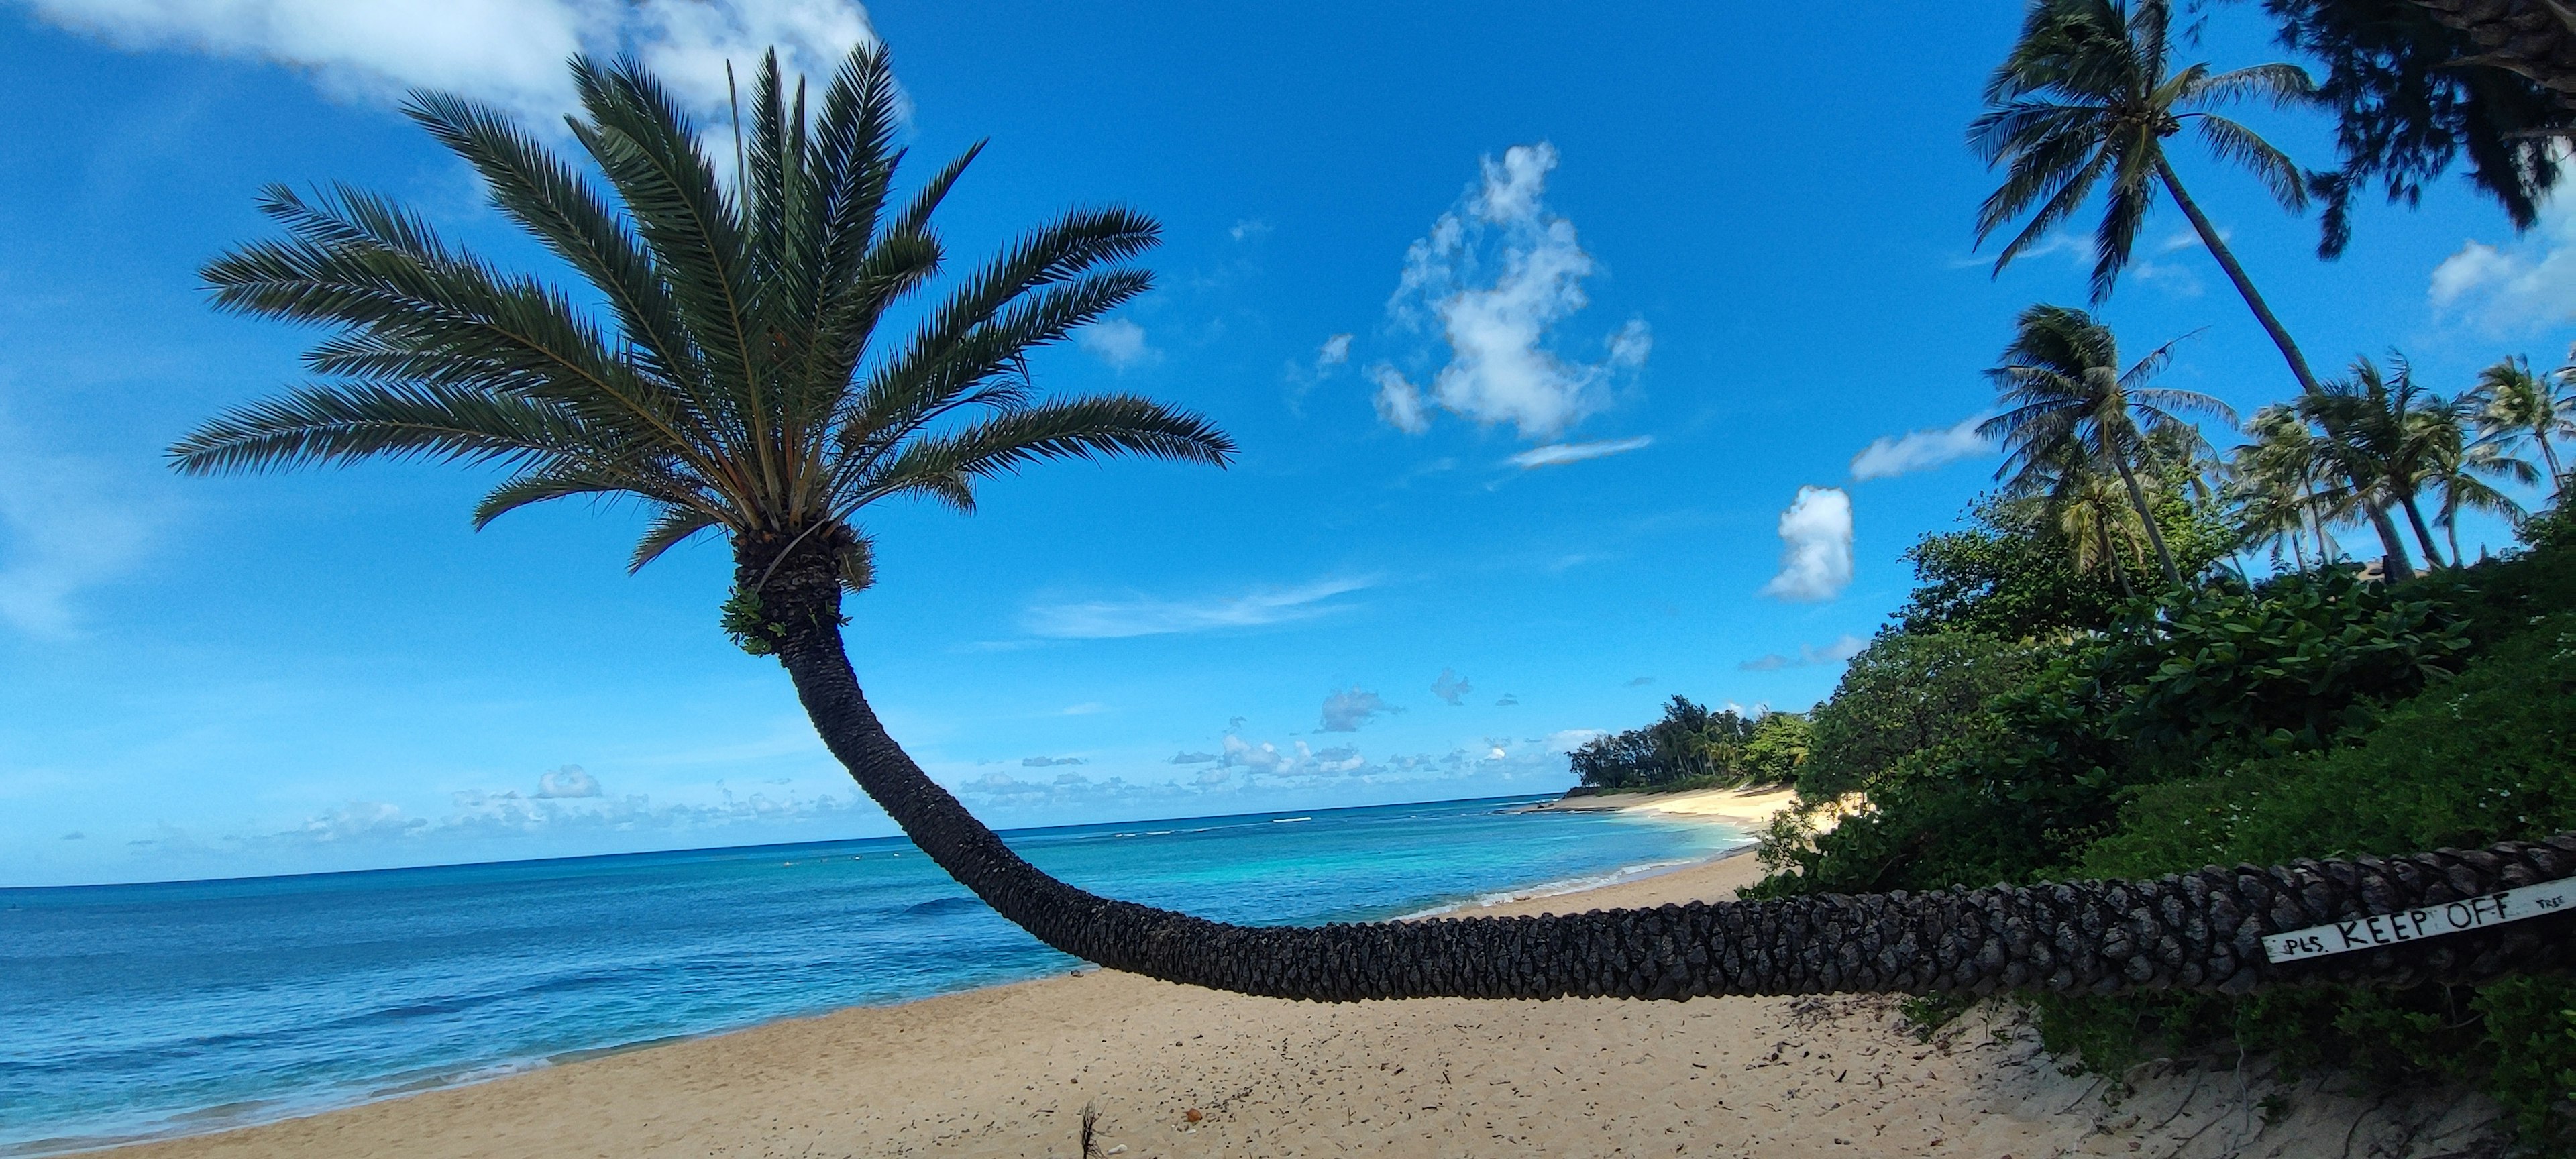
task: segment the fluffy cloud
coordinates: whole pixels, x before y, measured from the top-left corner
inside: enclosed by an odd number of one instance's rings
[[[1129,367],[1153,359],[1159,353],[1148,345],[1145,330],[1133,320],[1114,318],[1087,326],[1076,332],[1077,344],[1116,370],[1123,371]]]
[[[491,101],[548,128],[576,103],[564,59],[582,51],[598,56],[632,53],[661,74],[682,98],[706,113],[725,107],[725,61],[744,72],[772,45],[779,49],[783,68],[823,82],[853,46],[876,41],[864,7],[846,0],[344,0],[25,0],[41,19],[130,48],[190,50],[284,64],[313,77],[326,92],[346,98],[389,102],[413,86],[444,89]]]
[[[1747,671],[1769,671],[1841,662],[1849,659],[1867,646],[1867,640],[1846,633],[1825,646],[1801,645],[1796,656],[1773,653],[1741,663],[1738,668]]]
[[[1169,763],[1183,765],[1216,762],[1219,758],[1219,754],[1189,751],[1185,750],[1177,753],[1169,759]]]
[[[1838,488],[1802,486],[1791,506],[1779,517],[1778,534],[1784,544],[1780,571],[1762,590],[1762,594],[1787,600],[1807,602],[1829,600],[1840,594],[1852,579],[1852,514],[1848,493]]]
[[[1901,436],[1881,436],[1852,458],[1849,469],[1854,482],[1885,478],[1937,467],[1962,459],[1991,453],[1994,445],[1978,434],[1978,428],[1989,416],[1982,414],[1970,416],[1949,427],[1916,430]]]
[[[1020,763],[1023,767],[1048,767],[1081,765],[1085,763],[1084,759],[1076,757],[1061,757],[1033,756],[1022,759]]]
[[[1319,374],[1327,372],[1346,363],[1349,359],[1354,336],[1348,332],[1329,336],[1320,346],[1314,361],[1315,371]]]
[[[597,798],[603,794],[597,779],[578,765],[567,765],[541,775],[535,798],[540,799],[576,799]]]
[[[1653,442],[1652,436],[1641,436],[1627,439],[1568,444],[1552,444],[1533,448],[1510,457],[1507,461],[1514,466],[1526,469],[1570,463],[1626,453],[1644,448]]]
[[[1368,767],[1367,761],[1354,746],[1336,746],[1314,751],[1305,741],[1296,742],[1285,752],[1270,742],[1248,742],[1233,733],[1224,738],[1224,751],[1218,763],[1220,768],[1276,777],[1340,776],[1360,772]]]
[[[1413,434],[1428,428],[1430,404],[1485,425],[1511,422],[1524,439],[1553,439],[1602,405],[1612,372],[1642,366],[1651,348],[1651,332],[1643,319],[1631,320],[1605,340],[1608,350],[1600,362],[1569,361],[1548,348],[1553,327],[1588,304],[1582,283],[1595,272],[1595,260],[1580,247],[1573,223],[1548,211],[1542,200],[1546,177],[1560,159],[1551,143],[1511,146],[1500,159],[1482,158],[1480,182],[1408,249],[1399,286],[1388,309],[1401,322],[1418,327],[1436,321],[1450,356],[1425,389],[1388,365],[1372,368],[1377,411],[1388,423]]]
[[[1445,666],[1431,687],[1432,694],[1450,706],[1461,706],[1465,695],[1473,690],[1472,684],[1467,680],[1456,675],[1452,669]]]
[[[1257,590],[1248,594],[1192,601],[1152,599],[1101,601],[1032,607],[1023,617],[1024,628],[1036,636],[1071,639],[1121,638],[1256,626],[1316,618],[1346,609],[1350,605],[1327,603],[1332,597],[1367,588],[1369,579],[1329,579],[1293,588]]]
[[[2437,315],[2468,322],[2487,333],[2498,335],[2522,333],[2570,323],[2576,303],[2576,205],[2555,196],[2541,207],[2538,224],[2527,236],[2500,247],[2472,240],[2437,266],[2429,278],[2428,297]]]
[[[1319,730],[1329,732],[1354,732],[1375,716],[1402,712],[1401,708],[1388,704],[1378,694],[1355,687],[1348,690],[1330,694],[1322,701]]]

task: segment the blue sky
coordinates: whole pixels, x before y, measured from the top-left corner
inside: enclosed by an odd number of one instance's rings
[[[449,86],[543,118],[564,108],[559,59],[574,48],[641,51],[701,101],[721,92],[721,60],[776,41],[812,68],[863,35],[889,43],[911,100],[914,165],[992,140],[945,213],[952,251],[984,254],[1068,203],[1127,202],[1164,221],[1157,290],[1035,366],[1048,388],[1140,390],[1212,415],[1244,448],[1230,471],[1126,463],[1046,467],[989,488],[978,517],[902,507],[876,513],[882,583],[851,607],[854,661],[898,738],[990,821],[1018,825],[1558,790],[1568,743],[1652,718],[1663,697],[1805,708],[1910,586],[1899,552],[1986,487],[1996,459],[1962,435],[2018,308],[2082,300],[2084,257],[2058,246],[1993,279],[1971,248],[1970,215],[1992,181],[1960,141],[2019,8],[1448,5],[1209,6],[541,0],[520,4],[22,0],[0,6],[0,88],[20,125],[0,162],[0,885],[208,876],[870,835],[890,831],[814,741],[775,665],[733,651],[715,629],[727,561],[711,543],[625,576],[635,511],[560,505],[469,532],[465,512],[489,477],[426,465],[207,480],[169,475],[160,448],[213,412],[293,382],[305,334],[208,311],[193,270],[223,247],[263,235],[258,187],[343,180],[401,196],[504,264],[549,268],[482,206],[471,175],[390,110],[404,84]],[[2554,366],[2569,343],[2576,219],[2558,210],[2524,238],[2453,181],[2412,211],[2373,206],[2339,264],[2240,175],[2190,154],[2181,169],[2320,367],[2399,346],[2445,391],[2508,351]],[[2136,350],[2197,329],[2165,380],[2253,408],[2292,389],[2277,357],[2168,205],[2106,315]],[[2275,58],[2247,5],[2221,8],[2197,53],[2225,66]],[[2248,114],[2309,165],[2331,159],[2321,116]]]

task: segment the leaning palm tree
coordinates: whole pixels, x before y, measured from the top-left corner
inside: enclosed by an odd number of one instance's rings
[[[979,483],[1045,459],[1129,454],[1221,464],[1232,445],[1201,418],[1128,396],[1042,399],[1024,357],[1145,289],[1146,275],[1119,264],[1153,242],[1152,222],[1120,209],[1068,213],[967,277],[904,338],[879,345],[880,322],[936,276],[943,253],[929,219],[967,160],[942,167],[908,198],[895,197],[897,93],[881,53],[861,50],[839,71],[812,118],[769,63],[759,74],[736,188],[728,190],[669,94],[637,66],[575,64],[584,113],[569,126],[612,195],[484,106],[430,93],[413,98],[411,115],[479,171],[497,207],[588,282],[599,317],[538,278],[509,275],[440,240],[420,217],[359,191],[265,198],[288,237],[242,247],[205,268],[220,308],[332,329],[307,358],[321,382],[213,420],[172,449],[181,470],[212,472],[409,457],[509,467],[477,519],[561,496],[635,497],[655,513],[632,561],[639,566],[698,533],[726,539],[736,567],[723,622],[745,649],[779,661],[826,746],[924,853],[1004,916],[1060,951],[1171,981],[1303,999],[1701,995],[1865,990],[1983,994],[2005,986],[2065,992],[2349,982],[2467,981],[2570,962],[2566,940],[2468,935],[2469,957],[2400,951],[2280,963],[2247,951],[2262,936],[2576,873],[2576,838],[2371,861],[2335,860],[2250,874],[2213,870],[2150,881],[1661,907],[1574,915],[1293,927],[1236,926],[1096,896],[1039,872],[925,774],[886,732],[860,688],[842,636],[842,600],[874,576],[863,517],[876,501],[913,495],[971,510]]]
[[[2355,359],[2346,378],[2325,383],[2321,394],[2300,399],[2299,412],[2323,430],[2321,453],[2342,481],[2332,495],[2347,511],[2362,507],[2402,511],[2430,567],[2444,566],[2419,500],[2444,445],[2460,440],[2459,420],[2451,404],[2417,384],[2404,357],[2393,355],[2388,370],[2366,357]]]
[[[2482,370],[2468,400],[2475,405],[2474,421],[2480,432],[2480,441],[2508,451],[2527,441],[2536,445],[2548,477],[2553,498],[2563,485],[2564,473],[2552,439],[2576,436],[2576,366],[2563,367],[2545,374],[2534,373],[2522,356],[2512,356]]]
[[[2309,100],[2314,85],[2302,68],[2281,62],[2217,73],[2201,62],[2172,70],[2169,0],[2036,0],[2027,12],[2019,40],[1985,87],[1989,110],[1970,123],[1969,144],[1989,165],[2003,165],[2006,179],[1979,207],[1976,236],[1980,244],[2018,219],[2028,219],[1997,256],[1996,273],[2075,215],[2099,186],[2105,203],[2094,233],[2093,303],[2107,299],[2128,261],[2159,187],[2174,201],[2283,357],[2304,397],[2321,389],[2306,359],[2175,171],[2165,143],[2189,124],[2212,155],[2245,169],[2284,207],[2298,212],[2307,203],[2303,174],[2284,152],[2218,109],[2250,99],[2281,105]],[[2392,575],[2409,571],[2398,530],[2384,511],[2365,499],[2365,511],[2383,542]]]
[[[2138,462],[2147,455],[2147,436],[2172,427],[2190,427],[2180,412],[2208,412],[2234,424],[2234,413],[2216,399],[2194,392],[2144,385],[2166,366],[2179,339],[2157,348],[2124,369],[2110,328],[2080,309],[2039,304],[2021,312],[2002,364],[1986,372],[1999,388],[2000,413],[1980,426],[1979,434],[2002,442],[2007,458],[1997,476],[2025,489],[2065,460],[2076,459],[2110,468],[2120,479],[2170,586],[2184,584],[2138,476]]]

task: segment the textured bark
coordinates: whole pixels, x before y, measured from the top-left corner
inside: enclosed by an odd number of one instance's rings
[[[838,588],[813,560],[789,559],[763,595],[775,607],[785,591],[826,601],[789,621],[778,652],[823,740],[922,851],[1004,916],[1056,949],[1106,966],[1182,983],[1259,995],[1329,1001],[1449,996],[1526,999],[1586,996],[1681,999],[1704,995],[1875,992],[1985,994],[2008,989],[2090,993],[2172,988],[2242,992],[2265,986],[2328,982],[2391,986],[2471,981],[2570,964],[2576,931],[2563,914],[2386,948],[2275,966],[2263,957],[2262,935],[2451,901],[2576,874],[2576,834],[2476,851],[2219,868],[2143,882],[2096,882],[1681,905],[1575,914],[1278,927],[1236,926],[1090,894],[1032,867],[918,768],[884,730],[858,686],[838,632]],[[745,563],[746,581],[768,573]]]
[[[2439,22],[2466,34],[2482,51],[2460,62],[2488,65],[2515,73],[2562,95],[2563,102],[2576,95],[2576,10],[2560,0],[2418,0]]]

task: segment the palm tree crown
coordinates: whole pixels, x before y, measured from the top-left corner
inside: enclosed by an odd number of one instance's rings
[[[603,302],[605,318],[586,317],[565,293],[532,276],[508,274],[442,241],[421,217],[379,196],[343,187],[309,197],[272,186],[261,203],[288,236],[243,246],[204,267],[219,309],[335,328],[306,358],[320,382],[219,416],[171,449],[180,470],[199,473],[397,457],[505,464],[512,472],[474,511],[477,526],[524,504],[572,496],[633,496],[654,513],[629,562],[638,568],[692,535],[715,529],[762,564],[729,606],[729,625],[752,651],[774,644],[760,589],[779,554],[800,543],[828,553],[840,584],[856,591],[874,575],[859,509],[890,496],[925,497],[971,512],[977,481],[1039,459],[1125,454],[1224,464],[1233,445],[1202,418],[1125,394],[1043,400],[1033,390],[1025,357],[1149,288],[1149,274],[1120,264],[1156,243],[1157,225],[1125,208],[1075,210],[1038,229],[962,281],[900,346],[872,350],[879,321],[938,275],[945,255],[930,218],[981,146],[941,168],[907,198],[896,199],[898,93],[883,52],[865,48],[849,56],[810,117],[802,80],[789,92],[772,53],[755,79],[737,189],[725,188],[688,117],[655,79],[631,62],[572,64],[584,111],[567,124],[615,198],[491,108],[449,94],[415,92],[404,111],[482,175],[494,206],[570,266]]]
[[[2533,372],[2525,359],[2516,355],[2484,369],[2466,400],[2474,406],[2473,420],[2480,431],[2480,441],[2508,451],[2527,441],[2537,445],[2554,496],[2562,485],[2564,472],[2553,439],[2576,436],[2576,367],[2565,367],[2543,374]]]
[[[1997,272],[2077,212],[2098,184],[2104,188],[2105,209],[2095,230],[2094,302],[2107,298],[2128,260],[2159,181],[2174,185],[2164,141],[2190,123],[2211,152],[2250,171],[2284,207],[2302,210],[2307,199],[2301,173],[2283,152],[2242,124],[2212,110],[2250,97],[2285,103],[2307,99],[2314,88],[2303,69],[2277,62],[2216,74],[2204,63],[2168,72],[2170,6],[2162,0],[2041,0],[2029,9],[2019,42],[1985,87],[1990,109],[1971,122],[1970,144],[1988,163],[2006,165],[2006,181],[1980,205],[1976,232],[1980,242],[2029,212],[2029,220],[1998,255]]]
[[[2007,458],[1997,475],[2017,490],[2036,490],[2044,478],[2064,473],[2068,461],[2106,465],[2119,475],[2170,583],[2182,582],[2138,478],[2136,465],[2147,457],[2147,437],[2166,429],[2192,430],[2182,412],[2210,413],[2234,422],[2233,413],[2220,401],[2199,393],[2144,385],[2169,362],[2175,343],[2167,343],[2123,369],[2116,340],[2109,328],[2081,309],[2041,304],[2022,311],[2001,365],[1986,372],[1997,385],[2002,412],[1979,427],[1980,434],[2003,442]]]

